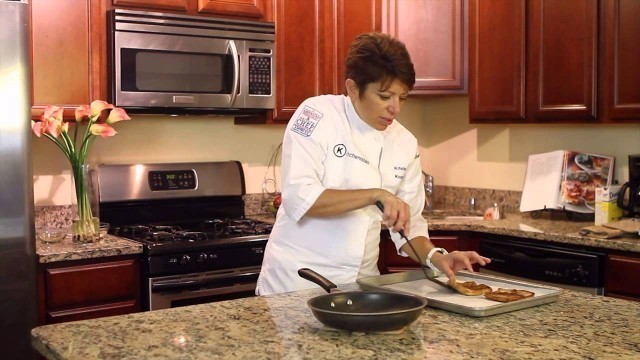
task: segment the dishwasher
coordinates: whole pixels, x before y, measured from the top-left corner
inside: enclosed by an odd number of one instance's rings
[[[519,280],[598,295],[604,295],[604,267],[606,254],[586,249],[568,247],[552,244],[515,240],[505,237],[486,237],[481,238],[480,245],[480,255],[493,259],[491,263],[480,268],[479,272],[501,277]]]

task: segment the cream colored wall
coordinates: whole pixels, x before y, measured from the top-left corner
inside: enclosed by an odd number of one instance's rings
[[[627,154],[640,154],[640,124],[626,125],[468,125],[468,97],[439,97],[426,99],[409,99],[398,119],[417,136],[421,147],[423,169],[434,176],[437,185],[484,188],[521,191],[523,184],[528,154],[564,149],[612,155],[617,158],[616,175],[621,182],[627,179]],[[111,138],[96,140],[89,161],[101,163],[168,162],[238,160],[244,165],[247,193],[260,193],[270,157],[281,141],[284,125],[234,125],[232,119],[225,117],[169,117],[133,115],[133,120],[116,124],[117,135]],[[71,203],[71,189],[68,164],[61,152],[46,139],[33,139],[34,194],[36,205],[63,205]],[[268,177],[273,177],[271,169]]]
[[[565,149],[616,156],[616,178],[622,183],[628,179],[628,154],[640,154],[640,124],[598,125],[583,124],[561,125],[528,124],[524,125],[468,125],[468,97],[443,97],[420,100],[410,99],[397,119],[416,135],[420,143],[423,169],[435,177],[435,184],[442,185],[522,191],[528,154]]]

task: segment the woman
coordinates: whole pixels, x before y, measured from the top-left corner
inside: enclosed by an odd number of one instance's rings
[[[377,266],[381,220],[385,222],[399,253],[438,269],[451,278],[460,269],[472,270],[472,263],[484,265],[490,261],[474,252],[449,252],[435,247],[428,239],[427,224],[421,214],[425,201],[417,139],[395,119],[415,82],[415,71],[409,55],[403,43],[384,34],[371,33],[359,35],[351,45],[346,61],[346,95],[324,95],[307,99],[298,108],[285,130],[282,154],[282,201],[266,250],[256,293],[262,295],[296,290],[318,286],[298,276],[297,270],[305,267],[313,269],[337,284],[353,282],[359,277],[380,275]],[[418,253],[417,257],[397,232],[402,229]],[[384,214],[374,205],[379,201],[384,205]]]

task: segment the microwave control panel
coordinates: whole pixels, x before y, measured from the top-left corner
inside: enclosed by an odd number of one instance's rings
[[[272,66],[272,58],[269,56],[259,56],[249,55],[249,95],[271,95],[271,82],[272,74],[271,70]]]
[[[194,170],[177,170],[173,171],[150,171],[148,174],[148,180],[151,191],[177,190],[192,190],[196,188],[196,181],[197,177]]]

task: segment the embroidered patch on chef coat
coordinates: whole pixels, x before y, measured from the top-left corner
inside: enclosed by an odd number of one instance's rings
[[[306,137],[310,136],[323,116],[322,113],[310,107],[305,106],[302,110],[292,126],[291,130],[297,133]]]

